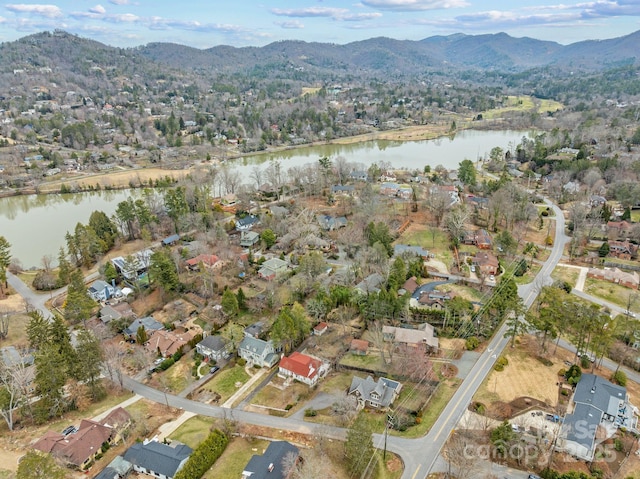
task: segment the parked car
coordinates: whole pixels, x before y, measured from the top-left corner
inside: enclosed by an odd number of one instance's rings
[[[66,436],[70,434],[75,434],[78,430],[78,428],[76,426],[72,425],[64,429],[62,432],[63,435]]]
[[[531,473],[531,474],[528,475],[528,479],[541,479],[540,476]]]
[[[220,368],[219,366],[214,366],[210,369],[209,373],[211,374],[215,374]]]

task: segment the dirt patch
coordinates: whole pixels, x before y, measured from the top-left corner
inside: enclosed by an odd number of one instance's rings
[[[149,294],[140,295],[136,300],[131,303],[131,307],[138,317],[146,316],[161,308],[164,303],[160,289],[157,289]]]
[[[16,294],[10,294],[12,295],[4,296],[0,297],[0,312],[23,312],[25,309],[25,304],[23,299],[20,295]]]

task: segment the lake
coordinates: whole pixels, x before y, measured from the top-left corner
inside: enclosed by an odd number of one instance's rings
[[[359,163],[366,167],[377,162],[388,162],[396,169],[423,169],[426,164],[432,167],[441,165],[448,169],[456,169],[461,161],[468,159],[475,160],[486,157],[493,146],[513,150],[527,132],[519,131],[485,131],[467,130],[450,137],[431,140],[402,142],[386,141],[369,141],[347,145],[326,145],[298,148],[272,154],[261,154],[230,161],[229,164],[238,169],[243,177],[248,179],[254,166],[273,160],[281,161],[283,169],[315,162],[321,157],[326,156],[332,159],[341,156],[351,163]],[[0,235],[5,236],[10,243],[12,256],[19,259],[25,268],[40,267],[43,255],[52,255],[55,264],[59,248],[66,245],[64,237],[67,231],[73,231],[78,222],[87,223],[92,211],[100,210],[111,216],[115,212],[117,204],[131,196],[137,197],[143,194],[138,190],[103,191],[71,194],[41,195],[28,195],[0,198]]]

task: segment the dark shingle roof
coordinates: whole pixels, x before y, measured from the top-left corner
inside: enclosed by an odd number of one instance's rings
[[[180,443],[174,443],[170,445],[154,441],[146,443],[135,443],[124,453],[124,459],[138,466],[172,478],[177,471],[182,461],[190,456],[192,450],[190,447]]]
[[[287,476],[283,467],[283,460],[289,453],[293,453],[297,457],[299,453],[298,448],[285,441],[275,441],[270,443],[264,454],[260,456],[254,455],[243,470],[251,473],[251,479],[285,479]]]

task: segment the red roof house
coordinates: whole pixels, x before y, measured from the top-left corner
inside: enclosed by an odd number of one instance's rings
[[[306,384],[313,387],[318,381],[320,377],[326,373],[328,369],[328,364],[324,363],[320,360],[298,352],[294,352],[288,357],[283,357],[280,361],[278,375],[285,378],[290,377]]]
[[[319,322],[313,329],[313,334],[319,336],[325,333],[328,329],[328,324],[325,322]]]
[[[220,260],[218,256],[214,255],[201,254],[184,262],[190,270],[198,270],[201,262],[205,267],[211,268],[219,265]]]

